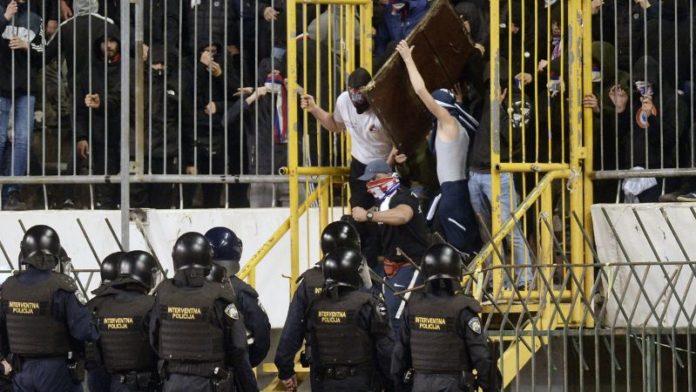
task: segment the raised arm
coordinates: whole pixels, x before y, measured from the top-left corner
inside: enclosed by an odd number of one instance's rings
[[[423,79],[417,68],[412,56],[413,47],[409,47],[406,41],[402,40],[397,46],[397,50],[401,56],[406,66],[413,89],[429,111],[436,117],[442,128],[449,128],[458,129],[455,118],[450,115],[448,111],[437,104],[426,87]]]

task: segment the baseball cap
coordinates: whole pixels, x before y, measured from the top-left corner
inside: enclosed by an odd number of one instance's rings
[[[383,173],[392,173],[393,171],[391,167],[383,160],[374,160],[367,164],[364,173],[358,179],[362,181],[369,181],[373,179],[376,174]]]

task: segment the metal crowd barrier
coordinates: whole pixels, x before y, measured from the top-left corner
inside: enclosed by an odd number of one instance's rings
[[[694,363],[696,352],[693,341],[696,312],[696,304],[689,295],[696,272],[696,262],[687,260],[660,263],[632,261],[628,263],[598,263],[579,266],[568,264],[534,265],[534,274],[539,281],[538,292],[516,291],[513,295],[484,291],[481,298],[484,309],[482,322],[495,350],[505,389],[512,391],[553,390],[574,391],[616,391],[639,390],[652,391],[669,390],[694,391]],[[587,290],[572,294],[568,287],[574,281],[582,283],[588,269],[598,277]],[[508,266],[486,269],[482,275],[484,280],[500,269],[511,276],[512,272]],[[582,316],[580,325],[568,315],[578,308]],[[553,271],[564,270],[564,279],[554,278]]]

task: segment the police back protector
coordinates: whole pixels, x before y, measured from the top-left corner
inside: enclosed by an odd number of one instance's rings
[[[313,335],[318,348],[319,360],[322,366],[345,365],[349,366],[369,363],[372,357],[372,342],[368,332],[358,326],[358,315],[364,304],[371,303],[372,294],[356,291],[352,291],[338,298],[332,298],[325,296],[318,298],[309,309],[314,328]]]
[[[469,308],[475,311],[477,305],[473,299],[460,295],[440,297],[424,293],[412,296],[408,304],[408,321],[411,334],[410,339],[413,368],[418,373],[458,373],[464,370],[469,370],[469,358],[464,339],[457,334],[457,325],[460,313],[464,308]]]
[[[114,295],[105,300],[97,309],[97,320],[101,338],[101,349],[105,368],[113,373],[133,371],[146,371],[151,369],[154,359],[150,348],[148,332],[144,327],[143,321],[154,304],[154,296],[143,295],[128,301],[119,299]]]
[[[221,325],[222,320],[214,320],[214,304],[217,299],[223,299],[230,303],[234,303],[234,295],[229,285],[225,286],[218,283],[205,282],[202,287],[176,287],[171,280],[164,280],[157,289],[157,295],[161,316],[159,334],[159,357],[166,361],[168,372],[190,374],[208,377],[213,368],[224,366],[225,355],[224,340],[224,330],[216,322]]]
[[[53,316],[53,296],[58,289],[73,293],[77,290],[71,278],[51,271],[50,276],[47,280],[33,284],[21,283],[15,275],[10,277],[2,284],[2,304],[6,314],[8,339],[11,352],[22,356],[31,357],[61,356],[66,355],[70,350],[68,330],[65,322],[58,321]]]

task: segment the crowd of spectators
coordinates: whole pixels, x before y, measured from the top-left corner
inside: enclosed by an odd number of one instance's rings
[[[28,174],[115,175],[121,171],[121,123],[122,89],[129,89],[131,114],[136,112],[136,50],[141,51],[144,73],[144,173],[190,175],[275,174],[286,159],[287,126],[283,123],[287,102],[281,66],[283,48],[274,47],[271,25],[277,21],[281,9],[265,2],[189,0],[175,1],[153,0],[143,2],[143,47],[136,46],[135,5],[131,4],[130,24],[122,25],[120,15],[120,0],[1,0],[0,5],[1,17],[0,67],[5,78],[0,87],[0,157],[3,175],[23,176]],[[187,207],[250,206],[248,185],[230,184],[223,196],[223,185],[218,185],[133,184],[130,195],[132,207],[169,208],[180,205]],[[69,208],[93,206],[98,209],[116,209],[120,203],[119,187],[107,182],[94,185],[89,202],[79,202],[81,189],[69,185],[50,194],[53,206]],[[2,209],[21,210],[31,207],[29,192],[14,185],[4,185]],[[130,86],[121,86],[122,57],[121,30],[130,29]],[[131,152],[135,152],[135,116],[131,116]],[[33,149],[34,132],[50,140]],[[265,198],[262,203],[272,206],[276,201]]]
[[[144,31],[145,173],[191,175],[275,174],[287,161],[287,106],[286,78],[284,1],[149,0],[144,2]],[[0,0],[0,69],[4,82],[0,84],[0,168],[3,175],[64,174],[116,175],[120,172],[121,130],[121,29],[128,28],[135,48],[135,8],[131,5],[130,25],[121,25],[119,0]],[[313,63],[314,50],[340,58],[341,41],[327,42],[329,27],[340,27],[339,13],[315,6],[297,26],[299,60],[306,59],[307,72],[301,105],[312,115],[301,141],[310,152],[305,163],[327,165],[335,160],[314,136],[317,123],[333,132],[348,130],[353,136],[351,170],[352,205],[368,209],[375,203],[360,176],[369,162],[380,159],[392,166],[402,182],[418,196],[429,222],[466,253],[474,250],[480,242],[476,219],[490,220],[490,114],[489,67],[490,3],[486,0],[454,0],[453,5],[474,48],[465,77],[455,86],[435,92],[424,90],[417,94],[434,117],[433,132],[408,156],[394,148],[360,90],[372,79],[365,69],[349,76],[348,90],[338,97],[333,113],[326,112],[327,102],[314,102],[313,96],[329,97],[328,81],[316,86],[317,74],[328,80],[336,72]],[[592,1],[593,92],[584,97],[583,105],[594,112],[594,170],[632,170],[694,167],[694,35],[695,6],[688,0]],[[568,57],[566,50],[568,7],[558,0],[500,2],[501,124],[508,124],[501,133],[501,160],[519,161],[523,151],[526,161],[556,162],[567,158],[567,148],[561,142],[568,114]],[[229,184],[202,184],[135,184],[131,190],[131,207],[275,206],[277,188],[268,184]],[[378,69],[397,49],[408,65],[407,48],[397,48],[433,5],[429,0],[378,0],[374,8],[374,63]],[[595,181],[597,202],[640,202],[696,200],[696,181],[673,176],[669,179],[650,177]],[[17,210],[32,207],[31,198],[18,185],[6,184],[2,190],[2,209]],[[108,183],[93,186],[93,207],[106,209],[119,207],[119,187]],[[511,174],[503,175],[503,219],[515,209],[523,182]],[[53,207],[83,207],[77,187],[67,186],[50,194]],[[41,127],[48,130],[62,150],[33,144]],[[521,265],[527,258],[521,232],[512,236]],[[130,83],[131,109],[136,108],[135,86]],[[408,68],[415,89],[419,70]],[[135,75],[135,58],[131,50],[131,75]]]

